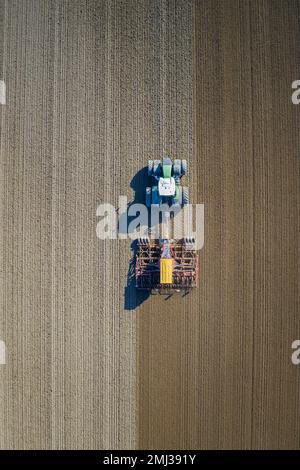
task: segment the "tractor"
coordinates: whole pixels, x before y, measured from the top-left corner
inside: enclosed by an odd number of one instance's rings
[[[181,292],[185,294],[198,285],[198,258],[195,239],[190,237],[178,239],[172,239],[168,231],[171,214],[167,209],[164,214],[164,236],[160,238],[142,238],[137,241],[136,261],[135,268],[136,288],[140,290],[146,290],[152,293],[171,295],[175,292]],[[189,197],[188,188],[180,185],[181,177],[185,175],[187,170],[187,160],[173,160],[167,155],[161,160],[149,160],[148,167],[148,174],[151,179],[156,181],[151,186],[146,188],[146,207],[157,206],[163,211],[162,205],[177,206],[179,209],[189,204]]]
[[[146,206],[149,207],[153,205],[158,207],[162,204],[175,205],[181,207],[185,206],[189,204],[189,194],[188,187],[181,186],[181,177],[185,175],[187,171],[187,161],[183,160],[175,159],[173,163],[172,159],[168,156],[164,156],[162,160],[149,160],[148,165],[148,176],[155,180],[155,183],[151,186],[146,188]]]

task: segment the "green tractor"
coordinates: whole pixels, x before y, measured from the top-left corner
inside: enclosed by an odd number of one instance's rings
[[[182,186],[180,185],[181,177],[185,175],[187,171],[187,161],[183,160],[175,159],[173,163],[172,159],[168,156],[164,156],[162,161],[160,160],[149,160],[148,165],[148,176],[155,180],[155,182],[152,186],[146,188],[146,206],[151,208],[151,205],[158,206],[162,204],[174,205],[182,207],[189,204],[189,194],[188,187]]]

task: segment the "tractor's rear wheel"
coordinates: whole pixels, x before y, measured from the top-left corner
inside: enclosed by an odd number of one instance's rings
[[[153,160],[149,160],[148,163],[148,176],[152,176],[153,174],[153,164],[154,164]]]
[[[151,204],[154,206],[159,205],[161,201],[161,199],[158,192],[158,186],[152,186],[151,191]]]
[[[189,191],[188,187],[183,187],[182,190],[182,205],[185,206],[189,204]]]
[[[180,178],[181,176],[181,161],[179,159],[175,159],[174,161],[173,168],[173,172],[174,178]]]
[[[172,199],[172,202],[175,206],[180,207],[182,204],[182,187],[180,185],[176,185],[176,192]]]
[[[181,169],[182,175],[186,175],[187,171],[187,160],[183,159],[181,162]]]

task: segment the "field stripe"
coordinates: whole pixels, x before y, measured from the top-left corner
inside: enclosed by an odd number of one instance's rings
[[[5,105],[6,103],[6,85],[4,80],[0,80],[0,103],[1,105]]]

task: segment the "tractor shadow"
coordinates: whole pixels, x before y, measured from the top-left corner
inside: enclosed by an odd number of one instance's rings
[[[133,310],[143,303],[150,295],[150,292],[146,290],[145,291],[136,289],[135,284],[135,264],[137,249],[137,241],[136,239],[131,242],[131,257],[129,263],[127,277],[127,282],[124,291],[124,310]],[[131,181],[130,186],[134,193],[133,200],[128,203],[126,212],[119,215],[119,233],[125,233],[125,226],[126,228],[126,232],[131,221],[135,219],[135,215],[131,217],[127,214],[130,207],[134,204],[145,204],[145,193],[146,187],[150,183],[150,179],[148,176],[148,168],[144,167],[135,174]],[[148,220],[150,215],[148,209]]]

